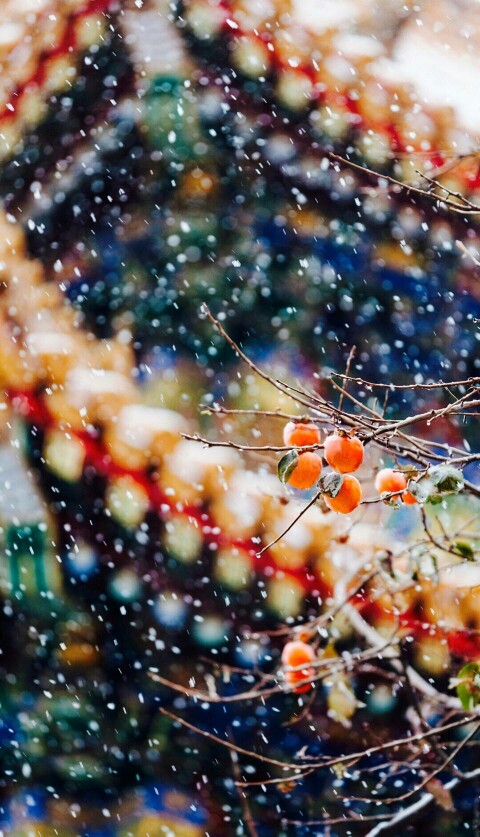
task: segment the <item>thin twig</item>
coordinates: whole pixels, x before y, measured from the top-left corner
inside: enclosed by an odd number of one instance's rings
[[[377,837],[381,834],[396,829],[398,835],[405,824],[413,821],[427,809],[431,804],[435,802],[435,796],[431,793],[426,793],[416,802],[402,810],[388,821],[377,826],[373,829],[369,831],[366,837]],[[480,767],[465,774],[460,778],[457,777],[444,784],[443,788],[447,791],[451,791],[458,787],[460,783],[473,781],[480,777]]]
[[[241,781],[241,773],[239,765],[238,753],[235,749],[230,749],[230,755],[233,773],[238,789],[238,793],[242,809],[244,825],[247,830],[250,837],[258,837],[258,832],[256,828],[249,801],[246,791],[238,787],[238,782]],[[233,735],[231,731],[232,738],[233,740]]]
[[[356,350],[356,346],[354,344],[350,350],[347,361],[345,373],[347,377],[350,373],[351,365],[355,355]],[[340,412],[343,407],[344,392],[342,392],[340,396],[338,408]]]
[[[198,434],[191,435],[186,433],[181,433],[182,438],[191,441],[199,442],[206,447],[226,447],[247,452],[288,452],[292,450],[297,450],[301,452],[313,451],[323,449],[324,445],[320,443],[306,446],[293,446],[253,445],[237,443],[230,441],[224,441],[210,440],[202,437]]]
[[[282,533],[256,553],[256,557],[259,558],[269,549],[281,540],[295,525],[308,510],[318,501],[321,496],[322,492],[318,491],[310,501],[298,514]]]
[[[363,165],[355,163],[335,153],[326,151],[326,155],[333,161],[360,172],[369,177],[375,177],[408,194],[417,196],[444,207],[457,214],[470,215],[480,214],[480,207],[462,196],[461,195],[462,203],[452,199],[455,194],[435,181],[435,186],[446,191],[446,197],[443,198],[430,190],[411,184],[404,183],[389,175],[383,173],[379,173]]]

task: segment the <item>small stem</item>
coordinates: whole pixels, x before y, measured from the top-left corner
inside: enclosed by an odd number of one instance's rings
[[[261,557],[265,551],[269,549],[281,540],[293,527],[310,508],[317,502],[323,492],[319,491],[312,499],[299,513],[295,518],[280,535],[260,550],[256,555],[257,558]]]
[[[350,350],[346,365],[345,375],[349,377],[351,365],[355,355],[356,351],[356,347],[357,346],[353,345]],[[343,391],[340,396],[338,408],[340,412],[343,407],[343,402],[345,393]],[[345,389],[346,391],[346,386]]]

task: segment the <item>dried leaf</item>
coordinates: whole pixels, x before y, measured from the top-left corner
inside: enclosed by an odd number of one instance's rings
[[[291,780],[279,783],[277,787],[280,792],[286,794],[292,792],[296,787],[296,782]]]
[[[332,472],[326,474],[320,478],[318,485],[323,494],[333,498],[337,496],[343,484],[343,475]]]
[[[434,798],[436,803],[445,811],[454,811],[454,805],[451,793],[442,783],[439,779],[433,778],[425,785],[426,789]]]

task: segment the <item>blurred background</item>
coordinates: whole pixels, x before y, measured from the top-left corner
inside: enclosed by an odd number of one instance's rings
[[[151,678],[152,673],[189,686],[225,664],[246,668],[278,660],[279,649],[266,632],[318,613],[339,570],[372,545],[363,528],[347,548],[330,543],[332,522],[321,513],[305,520],[300,533],[255,561],[254,553],[285,527],[286,513],[268,457],[242,459],[229,449],[205,449],[177,435],[187,431],[253,440],[276,435],[264,419],[212,417],[203,406],[292,410],[269,385],[255,380],[199,311],[204,301],[248,354],[282,380],[315,385],[315,373],[344,367],[352,345],[356,345],[355,373],[370,380],[405,382],[477,376],[480,305],[477,265],[480,242],[475,216],[417,198],[375,174],[427,188],[431,176],[470,206],[480,202],[478,82],[480,77],[480,6],[473,0],[322,0],[131,0],[4,0],[0,10],[0,383],[0,537],[0,833],[6,835],[227,837],[246,833],[228,751],[159,712],[160,707],[248,748],[263,738],[277,757],[288,757],[308,744],[311,753],[334,751],[361,733],[320,714],[315,731],[307,725],[285,726],[295,699],[274,699],[275,713],[260,705],[204,706]],[[336,783],[347,779],[333,776],[330,783],[258,791],[254,806],[261,836],[327,834],[296,822],[300,810],[319,817],[336,806]],[[395,690],[368,683],[360,725],[403,731]],[[472,799],[459,812],[444,811],[429,822],[430,834],[472,833]],[[426,673],[446,676],[449,660],[413,649]],[[414,527],[409,509],[402,509],[382,538],[403,537]],[[442,441],[457,441],[455,427],[436,423]],[[408,393],[391,401],[390,412],[410,407]],[[374,173],[332,162],[331,151]],[[419,406],[432,406],[427,393]]]

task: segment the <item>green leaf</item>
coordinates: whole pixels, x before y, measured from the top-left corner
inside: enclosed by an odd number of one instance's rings
[[[407,490],[414,496],[418,503],[422,504],[428,500],[432,492],[433,486],[431,481],[427,479],[423,479],[419,480],[410,480],[407,485]]]
[[[480,701],[480,663],[476,662],[470,662],[463,667],[459,672],[457,676],[451,684],[456,687],[457,695],[464,709],[470,710],[477,706]]]
[[[295,450],[291,450],[280,459],[277,468],[278,476],[282,483],[287,483],[291,475],[295,469],[298,463],[298,454]]]
[[[429,476],[438,493],[457,493],[463,489],[464,485],[464,479],[462,471],[450,465],[439,465],[430,469]]]
[[[426,502],[427,502],[432,505],[438,505],[442,504],[443,500],[443,496],[438,494],[430,494],[428,497]]]
[[[342,475],[337,473],[332,472],[326,474],[320,478],[318,485],[323,494],[333,498],[337,496],[343,484],[344,479]]]
[[[465,558],[470,561],[472,561],[475,559],[475,555],[474,551],[472,547],[468,542],[462,541],[457,541],[454,546],[458,553],[459,553]]]

